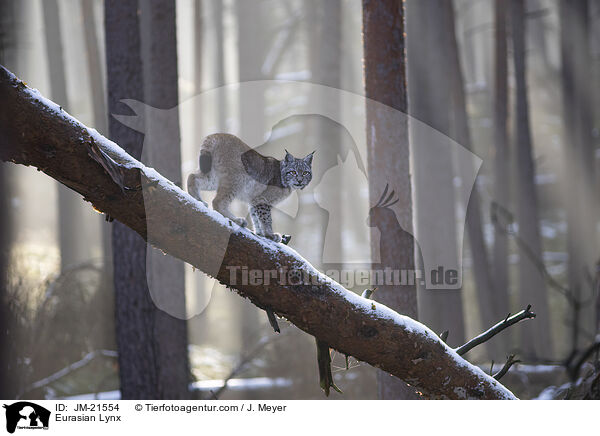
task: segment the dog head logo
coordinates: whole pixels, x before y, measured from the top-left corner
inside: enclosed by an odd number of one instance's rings
[[[48,429],[50,416],[51,412],[43,407],[31,402],[22,401],[9,405],[4,405],[6,417],[6,428],[9,433],[14,433],[16,429]]]

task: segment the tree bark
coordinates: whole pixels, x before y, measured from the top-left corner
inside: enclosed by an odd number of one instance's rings
[[[148,288],[146,262],[146,244],[143,238],[122,223],[116,221],[113,226],[113,255],[117,340],[119,355],[119,366],[122,399],[174,399],[187,397],[187,358],[182,362],[169,362],[174,357],[181,357],[181,353],[175,353],[171,342],[180,343],[182,333],[177,320],[173,321],[156,307]],[[109,114],[119,113],[122,109],[119,101],[124,98],[144,100],[144,93],[139,16],[138,11],[140,6],[136,0],[121,1],[107,0],[105,4],[105,11],[108,106]],[[109,118],[109,130],[111,137],[121,143],[127,151],[138,158],[142,156],[143,135],[119,123],[113,116]]]
[[[89,84],[91,91],[92,106],[93,112],[94,128],[103,135],[107,135],[108,113],[106,107],[106,85],[105,74],[103,74],[101,47],[97,35],[97,29],[94,8],[95,0],[82,0],[81,5],[81,9],[84,32]],[[100,227],[103,264],[102,285],[104,289],[110,290],[112,296],[114,277],[113,279],[112,236],[112,224],[106,221],[103,216],[98,217]]]
[[[494,40],[495,44],[494,53],[495,62],[494,93],[494,201],[505,207],[509,207],[509,157],[507,124],[508,110],[508,83],[507,52],[507,4],[506,0],[495,0],[495,33]],[[508,311],[508,291],[509,287],[508,270],[508,239],[506,233],[495,226],[494,231],[493,262],[494,279],[497,291],[502,294],[498,301],[499,305],[493,309],[496,316]],[[510,344],[510,336],[507,336],[505,342]]]
[[[491,325],[508,313],[508,293],[506,288],[499,288],[495,283],[492,276],[487,248],[485,244],[481,212],[481,202],[478,188],[476,184],[472,191],[467,208],[466,224],[470,245],[476,293],[478,300],[478,310],[482,326]],[[447,47],[449,62],[448,68],[450,72],[453,107],[452,113],[453,135],[458,143],[467,149],[472,151],[472,145],[466,108],[466,101],[463,76],[460,63],[460,58],[456,36],[454,11],[452,2],[446,1],[443,5],[447,26]],[[508,343],[503,335],[487,343],[488,357],[493,360],[500,360],[505,358]],[[462,165],[473,167],[473,161],[465,160],[458,163],[460,169]],[[470,169],[466,167],[459,174],[468,174]]]
[[[595,157],[591,100],[593,93],[591,75],[589,36],[589,5],[587,0],[561,0],[560,7],[561,42],[561,79],[562,85],[564,156],[565,168],[564,180],[565,206],[567,217],[568,285],[575,298],[582,301],[594,293],[586,276],[594,270],[597,251],[595,242],[597,213],[595,187]],[[573,323],[572,340],[572,349],[577,349],[585,343],[579,333],[581,326],[589,327],[593,325],[590,305],[581,306],[583,313],[578,313]]]
[[[140,3],[141,41],[143,68],[144,100],[151,108],[172,109],[171,116],[152,120],[152,124],[147,126],[144,141],[144,151],[148,164],[163,174],[177,185],[181,186],[181,166],[179,118],[177,109],[178,101],[178,84],[176,18],[176,10],[175,1],[147,0]],[[189,375],[187,321],[185,294],[185,278],[184,263],[174,258],[164,256],[160,250],[149,247],[146,254],[148,284],[153,301],[159,307],[155,309],[155,340],[159,345],[158,361],[161,383],[163,387],[162,396],[169,398],[186,398],[188,394]]]
[[[397,110],[390,118],[390,111],[379,111],[380,106],[368,105],[366,130],[367,134],[369,186],[370,205],[376,205],[386,187],[395,192],[398,201],[396,212],[382,207],[373,207],[370,212],[371,226],[371,250],[373,258],[379,257],[380,262],[373,265],[373,270],[385,269],[415,271],[415,246],[412,234],[412,197],[410,157],[407,116],[406,66],[404,44],[404,2],[393,0],[385,1],[363,0],[364,73],[366,97],[380,102]],[[417,319],[417,296],[415,284],[395,285],[388,284],[378,287],[375,298],[387,306],[413,319]],[[378,394],[380,399],[417,399],[415,391],[400,380],[391,377],[383,371],[378,371]],[[401,210],[402,217],[395,215]]]
[[[519,225],[518,235],[531,251],[531,255],[537,259],[542,260],[542,250],[535,178],[535,172],[531,139],[526,79],[525,38],[525,19],[524,0],[512,0],[511,16],[515,78],[515,107],[516,133],[515,137],[518,190],[517,220]],[[519,265],[519,288],[521,305],[533,304],[539,319],[532,328],[517,327],[521,335],[521,350],[528,350],[538,358],[552,358],[552,347],[550,335],[550,325],[546,285],[542,273],[525,252],[521,250]]]
[[[194,75],[194,87],[196,95],[199,95],[202,91],[202,83],[203,51],[203,0],[196,0],[193,5],[194,15],[194,46],[194,67],[193,71]],[[201,100],[203,99],[198,98],[196,103],[195,112],[195,129],[196,137],[200,138],[202,136],[203,128],[203,118]],[[222,45],[222,41],[216,43]]]
[[[7,164],[0,164],[0,192],[3,193],[0,199],[0,362],[2,362],[0,369],[0,395],[4,398],[12,398],[16,393],[16,386],[17,375],[12,367],[11,363],[15,361],[14,356],[10,356],[10,344],[11,342],[10,333],[13,327],[9,324],[11,319],[8,295],[8,282],[9,284],[8,267],[11,242],[9,237],[11,228],[10,224],[9,191],[8,189]]]
[[[225,86],[225,47],[224,43],[223,14],[223,5],[221,1],[217,1],[211,3],[212,13],[212,19],[214,28],[216,45],[215,43],[216,54],[213,65],[214,79],[217,88]],[[221,132],[226,131],[227,105],[225,94],[221,88],[218,94],[217,124]]]
[[[309,58],[311,74],[311,82],[337,89],[341,89],[341,25],[342,5],[340,0],[333,0],[325,2],[317,0],[312,0],[306,3],[309,46]],[[327,268],[343,270],[344,249],[342,239],[343,222],[330,223],[330,214],[314,212],[309,214],[316,222],[309,223],[308,228],[322,229],[317,236],[319,240],[318,247],[322,247],[320,254],[323,265],[327,262]],[[317,152],[322,160],[324,152],[338,156],[342,155],[342,127],[331,123],[319,115],[307,117],[304,127],[309,135],[314,135],[314,144],[326,145],[326,150],[321,150]],[[343,211],[343,199],[339,191],[344,182],[341,170],[333,180],[325,186],[320,185],[324,190],[323,196],[328,199],[328,211]],[[327,98],[322,93],[316,90],[311,93],[310,97],[323,113],[339,114],[341,107],[340,98]],[[327,236],[327,252],[324,251]],[[321,180],[313,180],[317,185]],[[310,229],[311,234],[316,230]]]
[[[43,1],[43,11],[46,49],[48,64],[48,69],[52,99],[68,110],[69,106],[62,39],[61,25],[59,13],[59,5],[57,0]],[[61,271],[81,261],[82,254],[78,249],[78,242],[74,235],[77,231],[79,221],[77,217],[78,205],[78,200],[76,196],[62,185],[57,184],[59,224],[58,231],[61,260]]]
[[[238,78],[240,82],[264,79],[261,69],[263,64],[265,41],[265,27],[267,23],[264,16],[264,10],[265,4],[259,0],[235,0],[238,31]],[[239,98],[239,125],[241,134],[251,147],[256,147],[264,143],[265,127],[265,97],[261,89],[257,87],[253,88],[241,87]],[[242,343],[242,350],[256,340],[256,333],[258,329],[260,316],[265,316],[251,306],[243,303],[238,310],[240,314],[238,318]]]
[[[414,129],[411,135],[414,167],[415,215],[417,241],[423,253],[435,253],[437,262],[434,267],[441,266],[447,269],[449,259],[458,264],[458,243],[456,235],[455,202],[452,161],[449,137],[447,141],[448,147],[443,147],[433,159],[428,152],[430,133],[436,130],[446,136],[450,135],[451,87],[446,73],[449,63],[446,42],[448,36],[445,31],[446,25],[443,10],[437,0],[412,0],[407,2],[407,49],[408,71],[409,112],[412,117],[426,124],[429,128]],[[461,289],[428,289],[424,286],[418,289],[419,319],[439,332],[449,330],[449,342],[457,345],[464,342],[465,332]],[[432,272],[424,269],[426,277]]]
[[[17,383],[19,376],[15,363],[17,359],[11,349],[14,342],[11,333],[13,329],[11,310],[9,303],[9,277],[8,270],[12,241],[11,191],[9,183],[8,165],[0,164],[0,214],[0,363],[0,396],[4,398],[14,398],[17,393]],[[0,0],[0,64],[8,63],[12,60],[10,54],[15,44],[15,24],[18,13],[17,9],[18,5],[15,0]]]
[[[329,344],[332,348],[378,367],[408,382],[429,398],[515,399],[513,395],[499,383],[460,357],[424,325],[396,313],[380,303],[357,296],[317,271],[289,247],[266,241],[247,230],[230,225],[220,214],[205,207],[152,169],[147,168],[116,145],[89,129],[29,88],[4,68],[0,68],[0,99],[7,104],[0,106],[0,160],[34,166],[79,193],[97,209],[117,219],[166,253],[185,261],[216,278],[262,308],[269,307],[306,332]],[[244,269],[262,271],[293,270],[307,280],[272,281],[268,284],[245,280]],[[137,329],[133,344],[142,351],[147,332]],[[148,292],[138,296],[137,304],[141,305]],[[129,313],[130,317],[139,317],[137,310]]]

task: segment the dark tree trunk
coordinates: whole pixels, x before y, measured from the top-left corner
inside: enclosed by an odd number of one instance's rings
[[[8,269],[12,240],[12,223],[10,199],[11,193],[9,182],[8,165],[0,162],[0,292],[0,398],[14,398],[17,392],[17,382],[19,378],[15,365],[17,357],[12,351],[14,340],[12,333],[12,317],[9,301],[9,278]],[[12,51],[15,43],[15,25],[17,14],[16,8],[17,4],[14,0],[0,0],[0,64],[5,65],[12,62],[9,55]]]
[[[145,0],[140,3],[141,11],[141,40],[143,67],[144,101],[153,108],[172,109],[171,116],[154,119],[146,128],[144,147],[149,165],[155,168],[179,186],[181,186],[181,165],[179,119],[177,107],[178,103],[178,79],[176,25],[176,10],[175,1]],[[147,254],[148,278],[152,299],[158,307],[154,309],[155,340],[158,345],[157,357],[163,398],[186,398],[188,391],[188,384],[190,379],[187,348],[188,344],[186,316],[184,262],[169,256],[164,256],[163,252],[153,247],[148,247]]]
[[[81,6],[84,31],[86,54],[92,101],[94,128],[103,134],[106,134],[107,115],[105,99],[105,81],[102,72],[102,59],[100,51],[100,45],[97,36],[97,30],[94,9],[94,0],[82,0]]]
[[[238,27],[238,54],[239,82],[264,79],[261,69],[264,60],[265,40],[265,30],[266,22],[263,9],[266,5],[260,0],[236,0],[236,11]],[[265,124],[264,110],[265,106],[265,99],[261,89],[242,87],[239,95],[240,119],[240,131],[251,147],[256,147],[264,142]],[[240,323],[242,346],[243,348],[256,340],[260,317],[264,316],[252,306],[243,302],[235,302],[234,304],[240,304]]]
[[[507,0],[495,0],[495,34],[494,41],[495,45],[494,52],[495,61],[494,72],[494,201],[505,208],[509,207],[509,155],[507,126],[508,108],[507,30]],[[500,228],[495,225],[494,230],[493,263],[494,278],[497,292],[501,294],[498,305],[494,307],[494,313],[497,318],[502,313],[508,310],[509,277],[508,272],[508,239],[506,233]],[[507,332],[506,342],[510,344],[510,332]]]
[[[69,110],[63,48],[58,0],[43,1],[43,11],[46,46],[51,93],[51,98],[65,109]],[[77,235],[77,230],[80,226],[77,214],[79,200],[74,193],[62,185],[57,184],[59,224],[58,231],[62,270],[77,263],[82,260],[82,253],[78,250]]]
[[[194,81],[194,87],[196,95],[199,95],[202,91],[202,77],[203,31],[203,0],[196,0],[194,3]],[[203,116],[201,104],[202,99],[198,98],[196,100],[195,115],[195,135],[199,141],[203,131]],[[213,2],[217,4],[221,2]]]
[[[323,1],[313,0],[307,2],[309,50],[311,77],[311,82],[337,89],[341,89],[341,26],[342,4],[340,0]],[[315,210],[306,212],[316,221],[308,224],[315,229],[322,229],[319,235],[319,246],[323,250],[318,254],[329,259],[321,259],[327,263],[326,269],[342,270],[343,266],[342,222],[334,223],[329,214]],[[314,135],[314,144],[326,144],[327,150],[318,150],[319,159],[327,159],[322,155],[326,153],[336,156],[342,156],[342,127],[331,123],[319,116],[312,116],[307,119],[306,126],[308,135]],[[328,199],[328,211],[343,211],[342,196],[339,191],[343,182],[340,170],[337,174],[337,179],[333,180],[327,186],[319,185],[324,191],[323,196]],[[321,92],[317,88],[312,92],[310,97],[322,112],[339,116],[341,103],[338,95],[334,98]],[[327,253],[325,253],[325,239],[327,235]],[[313,180],[317,185],[321,180]]]
[[[179,349],[185,330],[181,328],[181,321],[172,319],[158,309],[152,300],[148,287],[146,265],[146,244],[143,238],[119,222],[115,221],[113,231],[113,248],[117,341],[119,353],[119,364],[122,398],[129,399],[187,398],[187,355],[182,356]],[[108,103],[109,114],[125,112],[119,101],[125,98],[144,100],[144,86],[141,51],[139,6],[136,0],[107,0],[105,4],[105,21]],[[128,152],[139,158],[142,153],[143,135],[127,127],[110,116],[109,121],[109,131],[112,139],[119,142]],[[172,359],[184,357],[183,363]]]
[[[491,271],[488,253],[484,238],[481,211],[481,201],[477,185],[475,185],[471,194],[467,208],[466,224],[471,250],[476,293],[478,297],[479,314],[482,326],[494,325],[500,319],[506,316],[508,312],[508,293],[506,288],[498,288],[494,282]],[[449,62],[448,68],[450,73],[453,105],[452,115],[453,135],[457,142],[468,150],[472,150],[471,135],[469,129],[463,76],[461,67],[455,28],[455,18],[452,2],[447,1],[443,3],[447,28],[447,46]],[[503,359],[508,348],[505,337],[501,336],[494,339],[486,344],[490,358],[497,361]],[[458,163],[460,174],[469,174],[469,166],[473,167],[473,162],[469,160],[464,160]]]
[[[430,127],[424,128],[415,128],[411,134],[414,156],[415,205],[417,228],[417,240],[423,253],[435,253],[443,263],[451,259],[458,265],[458,249],[456,231],[452,160],[449,138],[436,156],[432,156],[427,150],[433,129],[447,136],[450,132],[451,95],[447,72],[449,63],[449,56],[445,48],[448,36],[445,31],[446,23],[443,10],[437,0],[412,0],[407,2],[407,42],[409,107],[410,115]],[[419,318],[438,332],[449,330],[449,343],[457,345],[464,342],[465,333],[461,289],[419,289]],[[424,275],[429,275],[430,271],[425,270]],[[436,136],[437,141],[444,140]],[[447,269],[449,265],[440,265]]]
[[[404,4],[395,0],[378,1],[363,0],[364,73],[366,97],[393,108],[394,112],[367,102],[367,124],[369,195],[371,205],[376,205],[388,184],[399,200],[396,211],[401,210],[403,216],[399,217],[390,209],[386,210],[382,207],[373,207],[370,217],[372,221],[372,253],[374,258],[380,257],[380,263],[373,265],[373,269],[415,270],[414,252],[415,248],[412,232],[412,196],[407,114],[406,67],[404,45]],[[417,318],[417,298],[415,285],[387,285],[378,287],[375,298],[387,306],[412,318]],[[378,371],[378,393],[380,399],[413,399],[417,397],[413,389],[400,380],[391,377],[386,373]],[[410,228],[402,228],[399,222],[409,224]],[[384,239],[391,243],[383,243]]]
[[[107,135],[107,127],[106,92],[105,79],[102,69],[102,58],[100,48],[100,44],[97,37],[97,29],[94,10],[94,0],[82,0],[81,6],[82,10],[82,19],[83,23],[89,81],[91,92],[94,126],[94,128],[102,134]],[[100,224],[103,265],[103,288],[113,293],[112,240],[112,227],[111,223],[107,222],[103,216],[99,216]]]
[[[526,245],[531,255],[536,260],[542,260],[542,247],[540,234],[533,152],[531,138],[526,80],[525,35],[525,15],[524,0],[512,0],[512,12],[511,16],[515,78],[515,110],[516,130],[515,141],[517,172],[517,219],[519,226],[518,236]],[[521,335],[521,348],[525,354],[531,353],[538,358],[552,358],[552,346],[550,334],[550,325],[546,285],[542,273],[525,251],[520,249],[519,274],[520,305],[532,304],[538,315],[535,324],[526,329],[519,327]]]
[[[214,78],[217,87],[221,87],[225,85],[225,56],[224,41],[223,18],[223,6],[221,1],[213,1],[211,7],[215,34],[216,50],[216,57],[214,61]],[[219,131],[224,132],[226,129],[226,120],[227,108],[225,94],[222,89],[218,94],[218,121]]]
[[[591,79],[591,72],[589,36],[589,5],[587,0],[561,0],[560,7],[563,116],[565,174],[564,181],[568,228],[567,243],[569,257],[568,266],[568,278],[569,288],[577,299],[583,302],[593,291],[586,276],[594,270],[594,256],[597,252],[595,241],[597,213],[597,206],[595,188],[595,169],[594,140],[592,136],[592,98],[594,85]],[[592,333],[591,306],[581,306],[581,311],[573,312],[569,316],[574,317],[572,329],[572,348],[576,349],[583,344],[579,330],[583,327]]]
[[[10,351],[11,345],[11,339],[10,310],[8,298],[8,265],[10,249],[10,239],[9,237],[11,228],[10,223],[8,180],[6,172],[7,164],[0,164],[0,191],[2,194],[0,197],[0,362],[2,362],[0,368],[0,395],[3,398],[13,398],[16,392],[15,385],[17,378],[12,364],[15,360]],[[4,5],[0,3],[0,11]],[[0,30],[4,30],[4,27],[0,27]],[[0,55],[0,63],[3,59]]]

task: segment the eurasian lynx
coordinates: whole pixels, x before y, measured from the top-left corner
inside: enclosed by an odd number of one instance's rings
[[[234,135],[226,134],[214,134],[207,137],[202,144],[199,159],[199,170],[189,175],[187,182],[188,192],[195,198],[205,203],[200,196],[200,191],[216,191],[216,196],[213,201],[213,208],[242,227],[247,225],[246,219],[236,217],[228,210],[231,203],[235,198],[250,205],[250,214],[255,232],[259,235],[277,242],[281,242],[281,235],[273,232],[272,228],[271,207],[290,195],[293,189],[304,189],[312,179],[312,164],[313,152],[303,158],[294,158],[287,150],[284,160],[278,160],[272,157],[266,157],[254,150]]]

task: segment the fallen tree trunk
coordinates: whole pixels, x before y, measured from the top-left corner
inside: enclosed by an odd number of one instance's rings
[[[358,296],[319,272],[291,248],[265,240],[223,218],[220,214],[206,207],[156,172],[131,157],[115,144],[88,128],[28,87],[7,70],[0,66],[0,159],[37,168],[77,192],[97,210],[117,219],[137,232],[151,244],[211,275],[261,308],[269,308],[306,332],[325,342],[335,349],[388,372],[414,386],[428,398],[477,399],[515,399],[514,395],[494,379],[460,357],[433,332],[423,325],[407,317],[400,315],[381,304]],[[259,283],[252,276],[252,270],[275,272],[278,278],[264,279]]]

